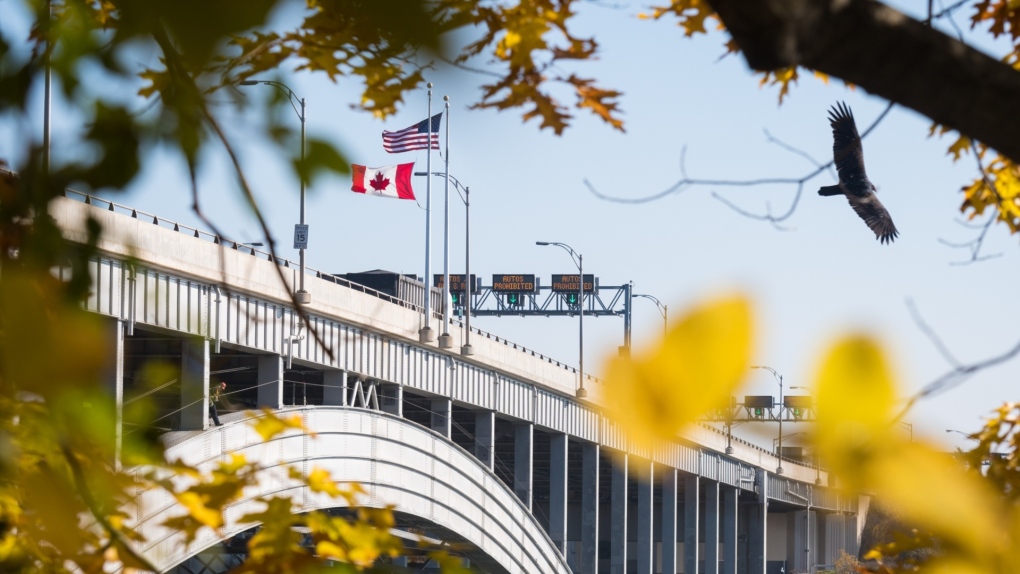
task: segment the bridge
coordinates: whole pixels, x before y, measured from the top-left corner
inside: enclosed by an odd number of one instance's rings
[[[827,472],[806,464],[779,459],[770,452],[706,425],[695,425],[655,452],[637,449],[599,409],[602,381],[587,377],[588,398],[576,399],[576,369],[492,334],[472,328],[470,357],[420,341],[417,333],[424,324],[423,297],[439,295],[416,281],[402,284],[397,295],[387,294],[308,268],[305,284],[313,299],[304,309],[323,348],[305,328],[289,302],[298,271],[294,264],[214,235],[93,197],[70,194],[53,202],[51,212],[69,241],[85,242],[89,216],[104,226],[97,256],[89,263],[94,284],[85,308],[106,318],[104,330],[114,354],[106,381],[120,406],[153,391],[169,455],[208,468],[232,453],[242,453],[267,469],[258,493],[286,493],[304,511],[335,505],[287,478],[283,464],[320,465],[341,481],[359,481],[367,490],[370,505],[395,504],[399,527],[462,546],[472,567],[488,572],[661,573],[712,574],[810,572],[832,563],[842,550],[856,555],[867,499],[829,487]],[[245,528],[236,519],[255,509],[248,498],[230,507],[221,536],[207,530],[188,547],[181,534],[158,525],[177,510],[168,494],[153,491],[139,494],[133,519],[149,541],[138,548],[164,572],[224,572],[244,551]],[[317,439],[297,432],[266,443],[245,423],[246,409],[265,406],[298,414]],[[180,378],[150,392],[133,374],[152,359],[180,366]],[[206,411],[210,381],[226,381],[235,413],[223,414],[223,426],[211,427]],[[448,329],[458,350],[466,335],[464,324],[453,322]]]

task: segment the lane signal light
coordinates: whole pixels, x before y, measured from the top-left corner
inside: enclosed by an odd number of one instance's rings
[[[566,296],[567,303],[572,306],[578,305],[579,298],[577,293],[567,293]]]
[[[522,306],[524,303],[524,298],[522,294],[518,292],[512,292],[506,294],[506,302],[508,306]]]

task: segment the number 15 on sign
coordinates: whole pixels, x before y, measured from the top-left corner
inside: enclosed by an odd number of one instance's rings
[[[294,231],[294,249],[307,249],[309,226],[306,224],[296,224]]]

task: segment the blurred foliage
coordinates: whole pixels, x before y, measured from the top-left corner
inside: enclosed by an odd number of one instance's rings
[[[908,572],[956,572],[1011,573],[1020,571],[1020,478],[1017,453],[1020,406],[1009,402],[994,413],[983,430],[973,435],[979,446],[956,459],[933,444],[908,441],[898,426],[902,401],[885,351],[873,338],[863,335],[849,335],[835,342],[823,356],[811,387],[816,400],[817,423],[809,433],[811,443],[841,491],[869,493],[911,530],[893,532],[891,539],[866,552],[860,571],[890,574]],[[661,341],[629,358],[612,358],[607,368],[606,404],[612,405],[608,412],[637,444],[653,448],[737,394],[751,356],[749,304],[738,297],[701,304],[675,322]]]

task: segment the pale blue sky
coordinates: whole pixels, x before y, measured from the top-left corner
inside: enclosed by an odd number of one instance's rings
[[[969,255],[938,243],[940,238],[962,242],[977,234],[957,224],[960,188],[976,174],[972,157],[955,164],[945,155],[950,140],[928,139],[929,119],[897,107],[863,143],[868,171],[902,235],[894,244],[882,246],[842,198],[820,198],[815,191],[833,181],[827,174],[810,182],[786,232],[740,216],[710,195],[714,189],[747,210],[783,212],[793,198],[792,185],[730,189],[699,187],[644,205],[617,205],[593,197],[582,184],[587,178],[605,193],[636,198],[667,188],[679,178],[679,155],[686,144],[689,176],[713,179],[803,176],[812,166],[765,140],[763,129],[827,162],[832,144],[826,109],[840,99],[852,107],[862,132],[887,104],[859,89],[804,77],[780,107],[775,88],[760,89],[741,57],[724,57],[721,34],[687,40],[673,23],[640,21],[633,16],[640,8],[582,5],[577,33],[593,35],[602,46],[599,60],[561,67],[625,92],[620,101],[627,131],[624,135],[581,111],[563,137],[521,121],[521,113],[468,110],[486,77],[441,66],[427,76],[435,83],[433,113],[451,96],[451,173],[472,188],[472,270],[488,283],[492,273],[534,273],[544,278],[574,269],[564,251],[534,246],[536,240],[566,242],[585,255],[585,270],[611,286],[633,280],[636,292],[654,295],[669,305],[672,318],[704,298],[735,289],[751,295],[759,318],[754,362],[774,367],[790,385],[809,385],[822,351],[839,335],[859,329],[884,342],[906,393],[917,390],[951,368],[912,320],[904,300],[912,298],[930,325],[963,363],[980,360],[1007,350],[1020,338],[1020,302],[1014,295],[1018,241],[999,225],[990,232],[984,252],[1003,256],[973,265],[952,266]],[[308,190],[309,266],[336,273],[380,268],[421,275],[424,271],[424,212],[412,203],[351,194],[349,178],[322,178]],[[373,166],[412,161],[424,172],[425,152],[388,155],[381,147],[380,131],[401,129],[426,117],[426,93],[411,94],[396,116],[383,122],[348,107],[358,99],[357,85],[312,74],[284,71],[279,77],[307,101],[308,135],[332,141],[352,162]],[[280,243],[287,247],[298,216],[298,185],[285,159],[256,136],[262,119],[249,112],[235,113],[225,102],[221,118],[242,153],[245,167]],[[920,403],[906,419],[946,446],[967,444],[960,435],[946,435],[944,429],[976,430],[983,415],[1003,401],[1014,399],[1020,359],[983,372],[959,388]],[[116,201],[190,225],[200,225],[192,212],[182,160],[157,148],[148,154],[142,176]],[[244,205],[223,153],[203,157],[200,184],[204,207],[224,231],[249,242],[263,239]],[[576,318],[476,318],[473,324],[571,364],[577,361]],[[602,355],[615,352],[623,337],[622,318],[586,319],[586,365],[599,375]],[[26,121],[0,115],[0,156],[15,164],[23,158],[23,136],[41,137],[40,105]],[[83,153],[75,141],[84,120],[65,105],[55,105],[54,158]],[[652,302],[638,298],[634,310],[634,343],[645,346],[661,333],[661,318]],[[451,272],[463,271],[463,206],[451,190]],[[441,273],[443,212],[441,180],[433,185],[433,260]],[[21,2],[0,0],[0,32],[9,37],[17,31]],[[751,372],[747,394],[775,394],[776,386],[767,372]],[[146,103],[131,96],[137,86],[111,86],[140,110]],[[271,87],[245,88],[248,98],[268,98]],[[917,0],[900,6],[915,14],[928,4]],[[140,68],[153,57],[140,51],[132,64]],[[415,188],[424,205],[425,183],[416,177]],[[287,113],[280,120],[298,126],[297,116]],[[438,155],[433,155],[433,170],[443,169]],[[286,247],[282,255],[296,259],[298,254]]]

